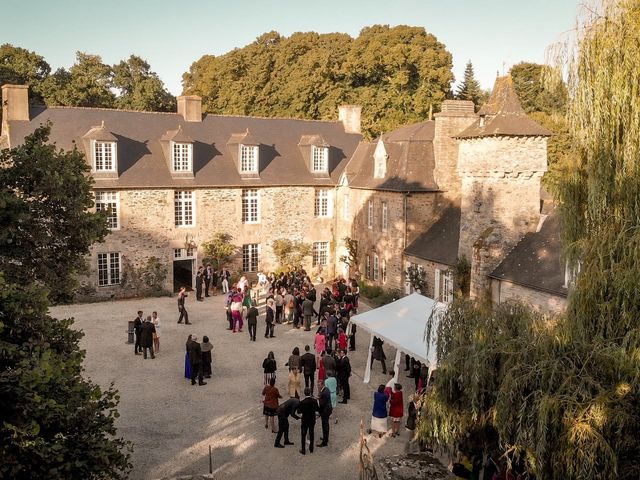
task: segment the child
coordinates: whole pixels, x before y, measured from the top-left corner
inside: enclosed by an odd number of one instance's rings
[[[347,348],[347,341],[348,339],[343,329],[339,329],[338,340],[338,344],[339,350],[346,350]]]

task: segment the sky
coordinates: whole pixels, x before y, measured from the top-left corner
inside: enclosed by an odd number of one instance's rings
[[[453,55],[453,72],[457,81],[461,79],[467,61],[472,60],[476,77],[484,88],[491,88],[497,73],[506,73],[511,65],[524,61],[544,63],[546,47],[565,38],[574,27],[581,0],[414,0],[219,0],[1,0],[2,24],[0,43],[8,43],[35,51],[44,57],[53,69],[72,66],[77,50],[100,55],[105,63],[113,64],[134,54],[144,57],[174,95],[182,92],[181,77],[191,64],[205,54],[221,55],[235,48],[247,45],[264,32],[275,30],[286,36],[298,31],[343,32],[355,37],[363,27],[378,24],[421,26],[438,38]]]

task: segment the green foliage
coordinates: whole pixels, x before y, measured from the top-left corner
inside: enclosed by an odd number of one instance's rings
[[[347,255],[340,255],[339,261],[347,265],[350,269],[354,269],[357,271],[359,266],[358,257],[358,241],[349,237],[344,237],[342,240],[347,250]]]
[[[202,95],[205,112],[214,113],[320,119],[335,119],[337,106],[342,103],[358,104],[363,107],[363,132],[371,137],[405,124],[425,120],[431,107],[437,108],[445,98],[453,78],[451,71],[452,62],[451,55],[437,39],[420,27],[374,25],[363,29],[355,40],[345,34],[296,33],[286,38],[275,32],[268,32],[259,37],[251,44],[218,57],[205,55],[191,65],[189,72],[183,75],[185,93]]]
[[[163,83],[147,62],[139,56],[131,55],[127,60],[113,66],[111,85],[119,90],[120,94],[115,102],[116,108],[147,111],[161,111],[172,112],[176,111],[176,100],[165,88]]]
[[[367,299],[368,303],[375,307],[382,306],[397,300],[401,296],[399,291],[394,289],[388,290],[376,285],[371,285],[364,281],[359,281],[360,295]]]
[[[37,128],[20,146],[0,151],[0,267],[8,282],[23,284],[35,283],[47,289],[51,300],[57,302],[71,301],[77,283],[76,274],[85,268],[84,255],[88,254],[90,245],[103,239],[108,233],[104,214],[88,212],[94,205],[92,190],[92,180],[88,175],[88,166],[82,154],[76,150],[65,152],[48,143],[50,124]]]
[[[462,83],[458,87],[456,93],[456,98],[460,100],[466,100],[473,101],[476,106],[479,106],[487,100],[488,94],[481,87],[479,83],[476,79],[471,61],[469,60],[466,65]]]
[[[302,242],[294,241],[284,238],[276,239],[272,242],[272,249],[281,269],[284,269],[285,271],[297,269],[304,264],[306,258],[312,255],[312,245]]]
[[[112,387],[103,392],[99,387],[82,378],[82,363],[84,356],[78,345],[83,333],[70,329],[73,320],[58,320],[47,315],[48,305],[45,290],[33,284],[22,286],[8,283],[0,272],[0,421],[2,425],[0,432],[0,478],[22,479],[45,478],[58,479],[77,478],[100,479],[125,477],[130,468],[128,443],[116,437],[115,422],[119,397]]]
[[[463,257],[458,258],[455,265],[450,268],[453,275],[455,290],[455,295],[457,296],[468,297],[470,290],[471,264],[464,255]]]
[[[168,293],[164,288],[167,274],[169,269],[167,264],[156,257],[152,255],[143,266],[137,267],[131,263],[129,259],[125,257],[123,259],[123,269],[121,281],[122,290],[129,291],[136,295],[141,295],[156,296],[161,294]]]
[[[233,240],[233,236],[229,234],[221,232],[216,232],[209,241],[205,242],[202,246],[205,258],[203,262],[208,263],[213,262],[214,268],[219,268],[232,257],[237,253],[238,249],[232,242]]]
[[[413,290],[421,294],[426,296],[427,292],[427,278],[426,272],[422,266],[413,264],[410,264],[406,270],[405,275],[412,289]]]
[[[567,88],[561,80],[552,88],[544,82],[545,75],[549,76],[549,72],[544,72],[552,67],[539,64],[527,62],[522,62],[513,66],[510,71],[514,86],[523,108],[527,113],[536,112],[543,112],[549,115],[556,113],[564,113],[566,108],[567,96]]]
[[[27,84],[31,86],[32,94],[36,101],[42,101],[41,94],[41,83],[47,78],[50,73],[51,68],[44,58],[34,52],[8,44],[0,45],[0,86],[6,84],[18,84],[22,85]]]

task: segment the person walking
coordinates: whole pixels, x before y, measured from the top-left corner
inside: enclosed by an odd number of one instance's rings
[[[212,374],[212,353],[213,345],[209,341],[208,336],[203,336],[203,341],[201,345],[202,355],[202,362],[203,376],[206,378],[211,378]]]
[[[331,398],[331,390],[325,385],[323,385],[319,394],[319,412],[321,420],[322,434],[322,440],[316,447],[328,447],[330,426],[330,418],[333,410]]]
[[[302,302],[302,312],[304,323],[304,331],[310,331],[311,321],[313,315],[317,313],[314,308],[314,301],[309,298],[307,295]]]
[[[159,352],[160,346],[160,320],[156,311],[152,311],[152,322],[154,325],[155,329],[155,333],[153,336],[154,349],[156,354],[160,353]]]
[[[275,378],[271,378],[268,385],[264,386],[262,393],[263,399],[263,414],[265,418],[265,429],[269,428],[269,422],[271,425],[271,429],[273,433],[277,433],[275,429],[275,418],[279,404],[278,398],[282,398],[276,386],[275,388]]]
[[[300,402],[297,398],[290,398],[280,405],[277,410],[278,422],[278,432],[274,443],[274,447],[279,448],[283,448],[287,445],[293,445],[295,444],[289,440],[289,415],[298,421],[301,418],[295,413],[298,407]],[[284,435],[284,445],[279,443]]]
[[[380,361],[382,365],[383,374],[387,374],[386,363],[385,364],[386,357],[383,348],[384,343],[379,337],[374,337],[372,345],[371,368],[373,365],[374,360]]]
[[[143,350],[144,359],[147,359],[147,350],[150,350],[150,355],[152,359],[155,359],[155,356],[153,348],[153,335],[155,332],[155,327],[152,322],[152,317],[148,316],[143,323],[141,329],[141,338],[140,343]]]
[[[263,361],[262,365],[264,374],[264,384],[265,386],[269,384],[271,379],[275,379],[276,377],[277,364],[274,355],[274,354],[271,350]]]
[[[204,269],[202,266],[198,268],[195,281],[196,281],[196,300],[199,301],[203,301],[202,295],[204,280]]]
[[[202,354],[201,344],[197,342],[197,335],[192,335],[191,341],[189,347],[189,354],[191,374],[191,384],[194,385],[196,384],[196,376],[198,379],[198,385],[206,385],[207,383],[203,381]]]
[[[389,399],[389,415],[392,420],[392,431],[391,436],[396,438],[399,434],[400,423],[404,414],[404,403],[402,389],[402,385],[398,383],[395,383]]]
[[[295,368],[289,372],[288,379],[288,393],[290,397],[300,398],[301,388],[300,374],[298,369]]]
[[[247,318],[248,330],[250,337],[250,341],[256,341],[257,319],[259,315],[259,311],[255,305],[255,302],[252,301],[251,305],[247,311]]]
[[[300,371],[301,369],[300,355],[300,351],[298,347],[294,347],[294,348],[285,366],[288,366],[290,371],[295,370]]]
[[[265,334],[265,338],[274,338],[275,308],[274,303],[272,298],[271,302],[267,301],[265,311],[265,319],[266,325]]]
[[[350,389],[349,380],[351,373],[351,367],[349,358],[347,357],[347,353],[346,349],[344,349],[339,351],[339,357],[336,363],[336,367],[337,379],[341,388],[343,396],[341,403],[343,404],[347,404],[350,397]]]
[[[314,389],[314,379],[316,368],[316,359],[314,354],[310,352],[310,346],[305,344],[305,353],[300,358],[300,363],[304,377],[305,383],[305,388],[310,388],[311,392],[311,395],[313,395]]]
[[[388,395],[384,393],[385,385],[379,385],[379,386],[373,397],[373,405],[370,430],[369,428],[369,433],[374,432],[378,433],[380,439],[387,432],[387,407]]]
[[[314,433],[316,418],[316,414],[319,410],[319,405],[317,400],[311,396],[310,389],[306,388],[304,392],[305,398],[301,401],[295,412],[301,415],[301,446],[300,453],[304,455],[306,454],[306,442],[307,434],[309,437],[309,452],[313,454],[314,444]]]
[[[186,299],[188,295],[186,291],[186,287],[182,286],[178,294],[177,300],[179,313],[180,313],[179,318],[177,324],[181,324],[184,319],[185,324],[190,324],[187,310],[185,304]]]
[[[320,330],[316,332],[314,340],[314,347],[316,355],[316,361],[319,365],[321,355],[325,351],[326,347],[326,337],[323,331]]]
[[[134,352],[135,355],[138,355],[142,353],[141,340],[141,335],[143,320],[144,322],[143,315],[143,311],[138,311],[137,316],[134,320],[134,331],[135,335]]]

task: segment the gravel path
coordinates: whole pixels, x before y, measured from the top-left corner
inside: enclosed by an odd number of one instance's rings
[[[176,298],[143,299],[54,307],[50,313],[58,318],[75,317],[75,327],[86,332],[81,346],[87,351],[85,363],[86,376],[106,388],[112,381],[121,394],[118,424],[118,433],[134,443],[132,479],[151,479],[208,472],[208,447],[212,447],[213,467],[216,479],[321,479],[343,480],[357,478],[359,422],[362,418],[369,425],[373,388],[387,380],[376,361],[369,386],[362,382],[369,338],[364,332],[357,336],[357,350],[350,353],[353,372],[351,380],[352,400],[348,405],[338,405],[334,413],[340,422],[331,424],[330,445],[305,456],[299,455],[300,439],[299,421],[291,420],[291,438],[295,446],[279,449],[273,448],[274,434],[264,428],[261,399],[262,381],[262,360],[270,350],[274,351],[278,365],[278,389],[286,393],[286,361],[294,346],[313,345],[313,333],[294,329],[287,325],[277,325],[274,339],[264,339],[264,318],[259,318],[257,342],[250,342],[247,332],[235,334],[228,332],[222,294],[197,302],[191,295],[186,302],[192,325],[177,325]],[[161,320],[161,349],[155,360],[133,355],[133,345],[126,343],[127,321],[133,319],[140,308],[146,316],[156,309]],[[183,378],[185,341],[189,333],[209,336],[213,345],[213,375],[206,386],[191,386],[189,381]],[[400,437],[379,439],[370,436],[369,444],[377,457],[402,453],[410,435],[404,429]],[[410,380],[401,375],[400,380],[407,392],[412,391]],[[319,419],[315,431],[317,443],[322,434]],[[388,347],[386,354],[389,360],[393,359],[395,351]]]

